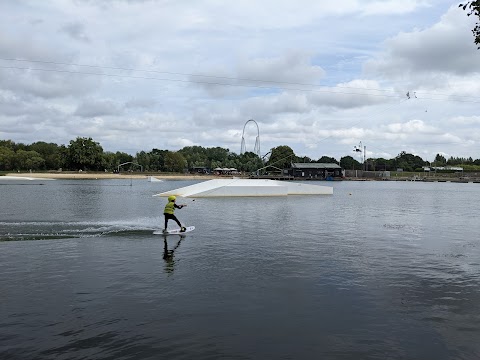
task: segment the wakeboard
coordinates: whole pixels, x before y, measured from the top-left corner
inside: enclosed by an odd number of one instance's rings
[[[178,235],[182,236],[182,235],[192,231],[195,229],[195,226],[188,226],[184,232],[179,231],[181,230],[180,228],[176,229],[168,230],[168,231],[164,233],[163,230],[156,230],[152,233],[155,235],[162,235],[166,236],[171,235]]]

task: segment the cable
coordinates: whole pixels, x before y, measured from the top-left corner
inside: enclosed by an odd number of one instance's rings
[[[307,86],[318,87],[329,87],[328,85],[324,85],[308,83],[300,83],[270,80],[261,79],[241,78],[230,77],[200,74],[186,73],[172,72],[152,70],[147,70],[131,68],[114,67],[106,66],[82,64],[57,62],[51,61],[33,60],[10,58],[0,58],[0,60],[8,61],[27,62],[48,64],[72,66],[88,67],[104,69],[121,70],[127,71],[146,72],[164,74],[188,76],[202,77],[206,77],[218,79],[222,79],[238,81],[246,81],[270,83],[278,84]],[[386,92],[393,92],[393,90],[366,88],[343,86],[337,86],[341,88],[363,90]]]
[[[56,65],[88,67],[93,68],[118,70],[164,74],[211,78],[216,79],[222,79],[236,81],[245,81],[269,83],[275,84],[294,85],[317,87],[329,87],[328,85],[324,85],[308,83],[300,83],[260,79],[240,78],[200,74],[173,72],[116,67],[84,64],[48,61],[11,58],[0,58],[0,60],[9,61],[39,63]],[[204,82],[205,81],[182,80],[169,79],[146,77],[142,77],[123,75],[81,72],[77,72],[65,70],[53,69],[41,69],[13,67],[6,67],[0,66],[0,68],[11,68],[40,71],[52,71],[103,76],[109,76],[128,77],[142,79],[149,79],[153,80],[201,83],[213,85],[238,86],[245,87],[273,88],[269,86],[261,86]],[[480,99],[478,96],[464,95],[455,95],[440,93],[429,93],[419,92],[418,95],[425,99],[437,101],[445,101],[445,99],[441,99],[424,97],[421,95],[436,96],[479,99],[479,101],[471,101],[455,99],[450,101],[463,102],[479,103]],[[393,93],[394,90],[366,88],[343,86],[336,86],[336,88],[347,89],[382,92],[387,93]],[[354,93],[345,93],[337,91],[320,91],[323,92],[359,95],[363,95],[393,97],[397,95],[362,94]],[[319,91],[317,90],[288,88],[284,88],[287,90],[310,91]]]
[[[300,91],[312,92],[327,93],[338,94],[351,95],[370,96],[383,97],[398,98],[398,95],[387,95],[377,94],[359,93],[335,91],[328,91],[309,89],[287,88],[277,87],[271,86],[249,85],[236,84],[220,83],[201,81],[186,80],[176,79],[160,78],[137,76],[127,75],[109,74],[88,72],[84,72],[68,70],[49,69],[16,67],[10,66],[0,66],[3,69],[14,69],[21,70],[40,71],[62,73],[77,74],[101,76],[116,77],[137,79],[150,80],[166,81],[186,83],[192,83],[223,86],[240,87],[252,88],[271,89],[276,88],[285,90]]]

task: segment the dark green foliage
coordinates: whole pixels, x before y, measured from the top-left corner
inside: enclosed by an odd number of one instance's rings
[[[296,157],[294,152],[289,146],[283,145],[284,146],[279,146],[272,149],[270,157],[267,163],[267,166],[282,169],[286,168],[290,168],[291,163],[295,161]]]
[[[15,168],[21,170],[38,170],[44,167],[45,161],[38,152],[34,151],[27,151],[19,149],[15,154],[14,160]]]
[[[414,169],[423,167],[426,163],[423,159],[418,156],[406,153],[407,152],[403,151],[394,159],[393,165],[397,168],[401,168],[405,171],[414,171]]]
[[[362,164],[356,160],[351,156],[345,156],[340,159],[340,164],[339,164],[343,169],[348,170],[361,170],[362,168]]]
[[[44,160],[44,164],[43,169],[59,169],[65,167],[66,155],[66,149],[63,145],[59,146],[53,143],[48,143],[40,141],[41,142],[35,142],[27,147],[32,151],[36,151]]]
[[[446,165],[447,162],[445,157],[439,154],[437,154],[435,158],[433,163],[431,164],[434,166],[442,166]]]
[[[332,163],[339,164],[339,163],[335,158],[326,156],[322,156],[318,161],[315,162],[322,163]]]
[[[463,10],[467,11],[467,16],[472,16],[472,15],[480,19],[480,0],[475,0],[477,1],[467,1],[469,2],[458,4],[460,5],[458,6],[463,8]],[[478,45],[478,49],[480,49],[480,22],[476,22],[476,25],[472,31],[472,32],[474,36],[474,42]]]
[[[310,157],[306,156],[301,157],[295,156],[295,159],[291,162],[300,163],[310,163],[315,162]]]
[[[71,140],[68,148],[67,157],[67,162],[71,170],[103,170],[104,166],[103,159],[103,149],[98,142],[94,142],[92,138],[83,138],[79,137],[75,140]]]
[[[10,171],[14,169],[15,155],[15,153],[13,149],[9,147],[5,146],[1,146],[2,141],[1,143],[0,141],[0,171]]]
[[[165,155],[165,170],[169,172],[183,172],[188,169],[187,168],[187,161],[183,155],[179,152],[174,152],[168,151]]]

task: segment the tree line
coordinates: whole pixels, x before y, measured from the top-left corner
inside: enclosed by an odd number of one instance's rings
[[[448,159],[437,153],[435,160],[430,163],[415,155],[402,152],[393,159],[375,158],[367,158],[364,165],[351,156],[344,156],[338,162],[334,157],[323,156],[317,159],[312,159],[305,156],[297,156],[289,146],[283,145],[274,148],[262,158],[250,151],[240,155],[220,147],[205,148],[201,146],[188,146],[176,151],[163,150],[155,148],[148,152],[144,151],[137,152],[135,156],[122,152],[112,152],[104,151],[101,145],[91,138],[78,137],[70,142],[68,146],[39,141],[31,144],[16,143],[10,140],[0,140],[0,171],[46,171],[53,170],[76,171],[106,171],[110,172],[118,170],[125,171],[172,172],[183,172],[197,168],[204,168],[212,170],[216,168],[234,168],[241,172],[278,172],[290,167],[292,162],[303,163],[335,163],[348,170],[391,171],[401,168],[405,171],[421,171],[424,166],[440,167],[451,166],[461,166],[467,171],[480,171],[480,159],[453,157]]]

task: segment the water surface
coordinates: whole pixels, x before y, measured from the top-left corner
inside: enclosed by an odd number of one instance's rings
[[[184,238],[153,235],[152,230],[162,227],[164,198],[153,198],[153,194],[195,183],[191,181],[170,181],[150,183],[145,180],[59,180],[20,185],[0,185],[0,359],[7,359],[287,359],[480,359],[480,225],[477,219],[480,200],[480,184],[400,182],[352,182],[318,183],[334,186],[334,196],[300,196],[265,198],[242,198],[184,199],[187,207],[175,212],[186,225],[196,225],[196,230]]]

